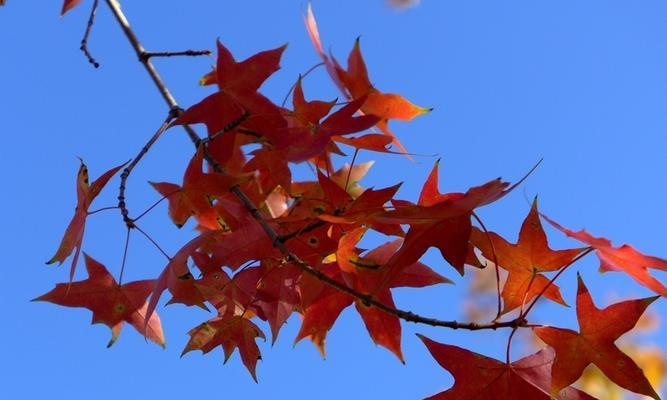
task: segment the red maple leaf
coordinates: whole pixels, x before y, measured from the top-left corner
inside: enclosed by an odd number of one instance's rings
[[[77,176],[77,204],[74,215],[66,230],[59,246],[55,254],[46,264],[51,264],[57,261],[60,265],[76,249],[72,262],[70,272],[70,282],[73,278],[76,266],[81,249],[88,210],[93,200],[96,198],[112,176],[120,170],[126,163],[113,168],[103,174],[89,186],[88,169],[82,160],[80,166]]]
[[[334,137],[356,133],[370,128],[379,122],[379,117],[372,115],[354,116],[367,100],[367,96],[359,96],[320,122],[321,119],[327,115],[333,104],[319,101],[306,102],[301,87],[300,79],[295,86],[293,100],[295,124],[278,130],[273,133],[266,134],[267,139],[279,150],[285,149],[283,157],[289,161],[296,162],[301,162],[317,156],[323,153]]]
[[[496,179],[479,186],[471,188],[466,193],[453,193],[441,194],[438,189],[438,170],[439,162],[436,162],[422,189],[417,206],[404,202],[394,202],[397,206],[395,210],[387,211],[372,217],[380,223],[409,224],[410,228],[407,233],[402,247],[389,261],[386,273],[390,275],[398,273],[406,265],[416,262],[429,247],[437,247],[444,258],[461,274],[469,252],[469,241],[472,228],[471,217],[475,209],[493,202],[510,192],[518,183],[509,188],[509,183]]]
[[[89,276],[86,280],[68,283],[57,284],[53,290],[33,300],[34,301],[48,301],[62,306],[87,308],[93,312],[92,324],[102,323],[110,327],[112,331],[112,336],[107,348],[114,344],[120,332],[124,322],[128,322],[143,335],[148,339],[164,347],[165,343],[159,316],[153,313],[147,320],[147,298],[154,286],[154,280],[142,280],[119,285],[113,277],[103,265],[84,253],[86,268]]]
[[[203,173],[202,169],[203,155],[203,148],[200,147],[189,163],[184,174],[182,187],[168,182],[150,183],[162,196],[166,197],[169,203],[169,214],[172,220],[180,229],[192,214],[197,218],[210,212],[213,206],[212,201],[215,197],[226,195],[230,187],[249,179],[249,175],[241,176],[233,176],[216,172]]]
[[[549,400],[553,398],[549,395],[550,377],[551,369],[554,362],[554,352],[549,348],[541,350],[534,354],[509,364],[470,351],[459,347],[436,342],[422,335],[418,335],[436,361],[453,375],[455,380],[453,387],[428,398],[434,400],[512,399]],[[593,397],[572,387],[568,387],[556,393],[556,398],[562,400],[591,400]]]
[[[238,348],[242,361],[255,381],[257,381],[256,372],[256,366],[257,362],[261,357],[259,349],[255,341],[258,337],[264,339],[265,337],[262,331],[253,322],[248,319],[238,315],[223,315],[212,319],[196,327],[189,332],[190,339],[183,351],[182,355],[194,350],[200,350],[205,354],[219,346],[223,347],[225,362],[228,360],[236,348]]]
[[[295,343],[308,336],[324,356],[325,352],[325,341],[327,333],[333,326],[340,313],[346,308],[354,303],[373,341],[391,351],[403,362],[401,346],[401,326],[398,318],[328,286],[324,286],[320,281],[308,275],[304,275],[300,284],[304,319]],[[381,245],[360,259],[356,254],[352,255],[351,250],[339,251],[337,256],[345,259],[339,259],[337,263],[323,264],[322,271],[331,278],[345,282],[351,287],[362,293],[372,293],[378,285],[387,262],[400,246],[401,239]],[[395,308],[390,288],[401,287],[421,287],[451,282],[420,263],[414,263],[405,268],[400,276],[394,276],[387,286],[373,295],[376,300],[390,307]],[[349,240],[345,240],[344,246],[354,248],[354,240],[359,237],[360,230],[350,234]],[[355,267],[354,271],[345,271],[341,264]]]
[[[594,364],[609,378],[618,385],[627,389],[659,400],[659,397],[646,378],[640,367],[614,344],[619,337],[633,328],[648,306],[660,296],[620,302],[603,309],[598,309],[593,302],[591,296],[582,279],[578,275],[577,308],[577,316],[580,328],[580,332],[560,328],[544,327],[532,329],[539,338],[554,349],[556,354],[552,371],[551,393],[555,394],[578,379],[589,364]]]
[[[524,302],[528,302],[544,290],[545,297],[561,304],[566,305],[557,286],[553,284],[541,273],[558,270],[571,263],[576,256],[581,253],[582,249],[575,249],[554,251],[549,248],[546,235],[542,227],[537,209],[537,199],[535,199],[529,213],[522,224],[518,242],[514,244],[509,243],[499,235],[493,232],[487,234],[474,227],[471,236],[471,243],[480,250],[486,259],[492,261],[496,258],[498,265],[509,272],[507,279],[503,287],[502,295],[504,302],[504,313],[521,306]]]
[[[286,46],[258,53],[244,61],[238,62],[219,40],[217,44],[218,52],[217,64],[214,71],[202,80],[204,84],[217,83],[219,90],[186,110],[172,125],[204,123],[210,136],[220,134],[219,138],[212,141],[210,145],[212,153],[219,162],[225,162],[231,154],[235,140],[236,129],[228,129],[232,124],[261,135],[270,134],[283,127],[286,123],[279,108],[263,95],[257,92],[262,83],[279,68],[280,59]]]
[[[403,153],[405,150],[393,133],[388,128],[388,119],[410,120],[417,116],[432,110],[415,105],[399,95],[391,93],[382,93],[371,84],[361,52],[358,38],[348,58],[348,66],[347,70],[341,67],[333,56],[327,56],[323,49],[311,5],[309,4],[307,14],[304,19],[307,30],[313,44],[318,54],[322,59],[331,78],[345,96],[349,99],[358,98],[362,96],[368,96],[367,100],[361,108],[362,113],[377,115],[380,119],[377,124],[378,128],[386,135],[390,137]]]
[[[667,288],[659,281],[650,274],[648,269],[651,268],[667,271],[667,260],[641,253],[631,246],[627,244],[617,247],[613,247],[611,241],[605,238],[593,236],[584,230],[576,232],[564,227],[542,214],[542,217],[546,219],[550,224],[568,236],[585,243],[595,249],[600,261],[600,270],[605,271],[621,271],[626,273],[639,283],[662,296],[667,296]]]

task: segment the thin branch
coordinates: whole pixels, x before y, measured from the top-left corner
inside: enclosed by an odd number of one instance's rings
[[[533,271],[533,273],[527,287],[523,297],[521,306],[519,314],[519,318],[525,318],[524,310],[526,301],[531,288],[537,275],[536,271]],[[506,363],[509,367],[510,363],[510,355],[512,340],[518,328],[513,328],[508,338],[508,341],[506,347]]]
[[[193,50],[189,49],[184,51],[172,51],[150,52],[146,52],[146,51],[141,54],[141,61],[147,60],[154,57],[166,57],[189,56],[193,57],[198,56],[208,56],[212,54],[210,50]]]
[[[310,68],[305,72],[302,74],[300,74],[300,80],[308,75],[313,71],[319,67],[325,65],[324,61],[317,64],[316,64]],[[289,97],[292,93],[296,86],[295,82],[290,88],[286,94],[281,104],[281,107],[284,107]]]
[[[156,87],[159,91],[172,112],[179,116],[181,112],[179,106],[155,68],[150,59],[142,59],[142,54],[146,54],[146,51],[136,36],[123,12],[119,3],[117,0],[105,0],[115,17],[124,33],[134,50],[139,60],[142,64],[153,81]],[[183,126],[192,142],[195,143],[200,139],[193,128],[188,125]]]
[[[345,191],[347,192],[350,179],[357,156],[359,152],[359,148],[355,148],[354,154],[350,165],[350,168],[346,177],[344,188]]]
[[[251,114],[246,110],[240,117],[232,121],[226,125],[220,130],[205,138],[200,140],[199,144],[206,144],[209,142],[214,140],[221,135],[231,131],[235,129],[245,121]]]
[[[168,127],[170,121],[174,118],[175,114],[172,109],[168,116],[156,132],[142,148],[137,155],[123,171],[121,174],[121,182],[119,187],[118,204],[124,223],[130,228],[135,228],[134,220],[129,217],[129,211],[127,208],[125,200],[126,200],[125,193],[127,180],[133,169]]]
[[[94,0],[92,7],[86,27],[85,32],[80,44],[80,49],[84,54],[87,58],[88,62],[94,66],[94,68],[99,68],[100,65],[95,59],[90,52],[88,48],[88,41],[94,22],[98,6],[99,0]]]
[[[311,231],[323,226],[327,224],[327,222],[323,220],[318,219],[310,223],[304,227],[289,233],[279,236],[277,240],[282,241],[280,242],[285,242],[295,237],[300,235]]]
[[[114,209],[118,209],[118,206],[110,206],[101,208],[88,212],[87,211],[87,215],[92,215],[97,213]]]
[[[560,275],[572,265],[590,253],[594,250],[592,247],[588,247],[571,261],[557,272],[551,280],[544,287],[529,306],[524,313],[524,317],[531,311],[538,301],[555,281]]]
[[[151,242],[158,250],[160,252],[169,260],[173,259],[161,248],[161,247],[155,240],[137,225],[134,225],[133,228],[137,230]]]
[[[132,219],[133,222],[136,222],[148,213],[163,201],[169,197],[177,193],[181,192],[182,189],[178,189],[170,193],[165,196],[163,196],[158,200],[155,202],[144,211],[138,216],[137,217]]]
[[[126,227],[126,237],[125,241],[123,254],[121,266],[118,283],[119,286],[122,285],[124,271],[126,264],[127,257],[129,245],[131,230],[129,227]]]

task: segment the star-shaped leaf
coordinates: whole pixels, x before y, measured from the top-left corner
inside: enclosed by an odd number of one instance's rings
[[[85,262],[89,277],[85,280],[69,283],[57,284],[53,290],[33,300],[36,301],[48,301],[62,306],[87,308],[93,312],[92,323],[102,323],[110,327],[112,331],[112,337],[108,344],[109,348],[116,340],[124,322],[128,322],[143,335],[148,339],[164,347],[165,343],[160,320],[158,314],[153,314],[146,321],[147,309],[147,297],[152,291],[155,280],[142,280],[119,285],[103,265],[84,253]]]
[[[655,268],[663,271],[667,271],[667,260],[641,253],[631,246],[627,244],[617,247],[613,247],[611,241],[602,237],[596,237],[583,230],[575,232],[562,226],[554,221],[543,215],[542,215],[550,224],[568,236],[587,244],[595,249],[600,261],[600,269],[603,271],[621,271],[626,273],[639,283],[660,295],[667,297],[667,287],[650,274],[649,268]]]
[[[255,341],[258,337],[264,339],[265,337],[262,331],[250,320],[241,316],[233,315],[216,317],[196,327],[189,332],[190,339],[183,351],[182,355],[194,350],[200,350],[205,354],[212,350],[218,346],[222,346],[226,363],[236,348],[238,348],[242,361],[255,381],[257,381],[256,372],[256,366],[257,362],[261,357],[259,349]]]
[[[556,353],[552,373],[551,393],[555,394],[578,379],[589,364],[595,364],[608,377],[618,385],[636,393],[659,399],[659,397],[635,362],[618,348],[614,343],[619,337],[633,328],[648,306],[659,297],[654,297],[620,302],[603,309],[598,309],[593,302],[590,293],[579,275],[577,297],[577,316],[580,328],[580,332],[560,328],[544,327],[532,329],[539,338],[554,349]]]
[[[548,400],[553,398],[549,394],[550,373],[554,359],[554,352],[548,348],[522,359],[509,364],[481,355],[459,347],[436,342],[422,335],[417,335],[421,339],[437,362],[454,376],[455,381],[453,387],[428,398],[430,400],[467,400],[512,399]],[[555,399],[566,400],[593,400],[591,396],[574,388],[568,387],[556,393]]]
[[[549,248],[546,235],[542,227],[537,207],[537,199],[535,199],[529,213],[522,224],[518,242],[514,244],[509,243],[499,235],[493,232],[486,234],[477,228],[473,228],[470,240],[482,253],[485,258],[492,261],[497,258],[498,265],[509,272],[507,279],[503,287],[502,295],[504,302],[504,313],[508,312],[531,300],[545,289],[544,296],[549,299],[561,304],[566,305],[557,286],[550,284],[549,280],[540,272],[555,271],[569,264],[583,249],[574,249],[553,251]]]

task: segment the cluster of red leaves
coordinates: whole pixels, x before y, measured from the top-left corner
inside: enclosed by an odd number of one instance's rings
[[[613,247],[608,240],[567,229],[548,219],[553,226],[590,247],[552,251],[547,242],[535,201],[523,224],[516,245],[497,234],[473,226],[476,209],[499,200],[517,186],[496,179],[457,193],[441,193],[438,188],[438,162],[426,180],[416,204],[395,197],[399,186],[361,190],[349,182],[354,166],[335,172],[333,159],[347,149],[389,152],[390,143],[403,148],[388,128],[389,119],[409,120],[428,111],[395,94],[382,93],[371,84],[357,39],[345,68],[323,50],[311,8],[305,18],[308,32],[331,77],[348,101],[340,107],[334,101],[306,100],[301,77],[295,82],[291,109],[278,106],[258,91],[264,81],[277,70],[285,46],[259,53],[240,62],[219,42],[216,68],[201,79],[203,85],[216,85],[218,90],[187,110],[170,125],[205,124],[207,135],[185,170],[182,183],[151,183],[169,201],[169,217],[180,228],[192,217],[200,234],[180,249],[170,260],[157,279],[118,284],[103,266],[86,255],[87,280],[71,282],[80,249],[89,206],[110,178],[123,166],[112,168],[90,186],[83,162],[77,178],[77,210],[52,261],[62,262],[75,251],[69,282],[36,299],[71,307],[84,307],[93,311],[93,320],[110,326],[113,344],[125,320],[153,342],[165,345],[156,308],[164,290],[172,294],[169,302],[212,309],[216,316],[189,331],[190,340],[182,353],[200,349],[204,354],[221,346],[227,359],[236,348],[254,379],[260,352],[255,339],[266,337],[254,320],[267,322],[274,342],[286,320],[295,312],[302,316],[302,324],[296,340],[310,339],[324,355],[326,336],[343,310],[354,304],[372,340],[402,359],[400,318],[363,301],[366,296],[394,309],[391,288],[418,287],[451,282],[418,260],[432,246],[462,276],[465,264],[479,268],[492,264],[509,272],[502,290],[503,314],[518,309],[524,319],[540,296],[565,305],[558,287],[542,273],[562,271],[588,251],[597,251],[603,270],[623,271],[659,295],[667,296],[667,289],[648,272],[648,268],[667,270],[667,261],[640,253],[630,246]],[[659,399],[637,365],[613,343],[633,326],[655,297],[621,302],[599,311],[580,278],[576,310],[581,332],[549,327],[534,328],[534,332],[549,346],[517,362],[501,362],[420,336],[437,362],[452,373],[457,381],[452,388],[433,397],[440,399],[507,398],[547,399],[551,398],[586,399],[591,397],[571,386],[589,363],[597,365],[612,381],[634,392]],[[304,161],[314,166],[317,177],[314,181],[293,181],[290,166]],[[395,238],[368,251],[357,246],[364,235],[371,231]],[[335,288],[304,269],[302,263],[361,295],[356,297]],[[229,191],[240,188],[259,209],[251,210]],[[220,168],[214,172],[203,166],[205,156],[214,159]],[[63,14],[79,2],[65,0]],[[279,235],[275,240],[265,233],[267,226]],[[279,251],[277,241],[289,252]]]

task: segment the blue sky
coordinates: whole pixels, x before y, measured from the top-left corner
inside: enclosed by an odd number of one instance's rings
[[[378,161],[362,184],[381,187],[404,181],[400,197],[414,200],[434,160],[441,157],[441,190],[459,191],[499,176],[516,181],[541,157],[545,162],[516,192],[480,213],[489,227],[513,240],[534,195],[539,195],[542,210],[565,225],[636,245],[642,251],[666,258],[667,136],[667,5],[661,1],[457,2],[423,0],[420,6],[397,13],[380,0],[313,2],[324,43],[343,61],[358,35],[373,83],[382,91],[395,91],[434,111],[408,124],[394,123],[393,128],[410,152],[429,155],[409,159],[363,154],[361,159]],[[90,312],[28,301],[67,279],[67,267],[44,266],[57,246],[75,204],[75,178],[79,157],[85,158],[93,177],[133,156],[164,119],[166,108],[106,7],[101,6],[89,45],[102,67],[93,70],[78,49],[92,0],[88,0],[61,19],[59,1],[11,1],[0,9],[0,112],[3,122],[3,144],[0,148],[5,280],[0,296],[5,311],[0,346],[5,361],[0,368],[0,398],[119,398],[134,399],[218,396],[317,398],[418,398],[435,393],[451,385],[451,377],[434,362],[413,333],[422,332],[441,342],[463,345],[488,355],[502,358],[507,332],[467,334],[404,324],[403,342],[407,365],[402,365],[389,352],[373,345],[355,312],[347,310],[329,335],[326,362],[309,342],[291,345],[300,323],[292,317],[273,349],[268,342],[260,345],[264,356],[258,367],[259,384],[253,383],[236,354],[224,367],[220,350],[203,357],[196,352],[179,359],[189,329],[208,318],[206,313],[174,305],[160,310],[168,341],[167,351],[147,343],[128,326],[112,349],[104,348],[110,333],[104,325],[89,326]],[[266,94],[279,102],[300,73],[319,61],[309,41],[301,19],[307,3],[299,1],[193,2],[167,0],[124,3],[124,10],[148,50],[213,49],[217,37],[240,58],[289,42],[280,70],[263,86]],[[167,132],[129,181],[130,208],[140,210],[158,198],[146,181],[179,181],[192,151],[185,135],[176,129]],[[454,286],[398,292],[401,307],[448,319],[459,318],[465,281],[431,251],[423,260],[458,283]],[[156,64],[180,104],[187,107],[210,92],[196,84],[214,61],[213,57],[156,60]],[[98,214],[90,220],[83,248],[117,274],[122,252],[124,229],[116,212]],[[620,298],[650,296],[650,292],[620,274],[598,274],[596,260],[590,256],[579,267],[599,306]],[[127,276],[133,280],[156,276],[165,264],[159,254],[137,234],[130,248]],[[192,234],[190,225],[180,231],[166,223],[164,206],[147,217],[146,228],[173,254]],[[339,96],[322,69],[303,82],[307,97],[327,99]],[[547,304],[535,312],[545,321],[576,329],[573,310]],[[575,269],[561,278],[564,299],[574,305]],[[99,207],[114,204],[116,180],[96,202]],[[550,229],[551,244],[558,249],[574,244]],[[644,340],[667,344],[667,335],[663,329]],[[651,309],[667,316],[667,303],[661,299]]]

